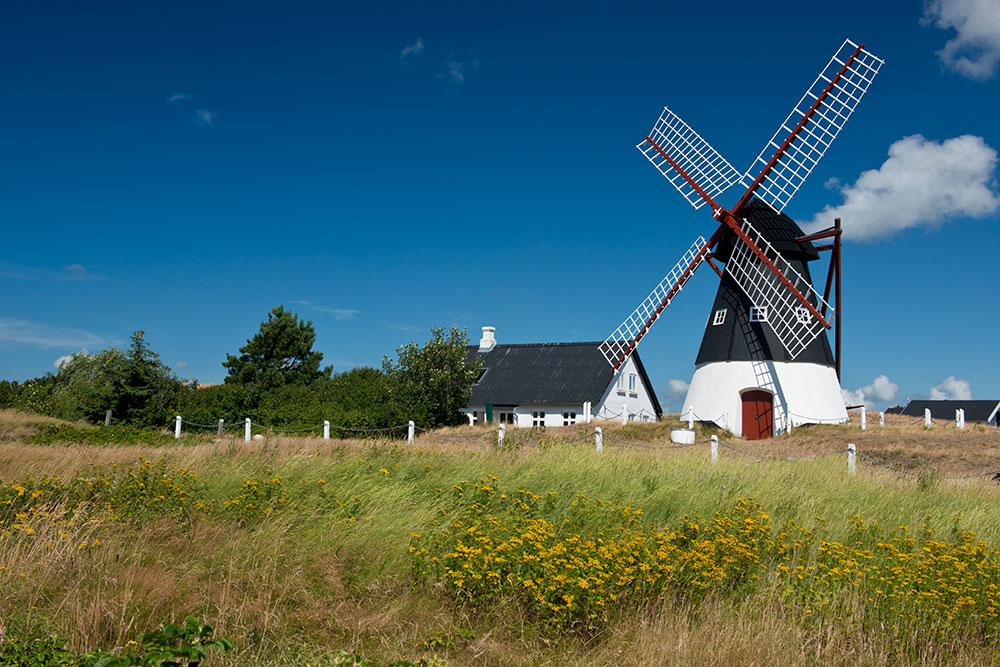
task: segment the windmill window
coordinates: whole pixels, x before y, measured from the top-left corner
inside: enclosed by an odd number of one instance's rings
[[[713,326],[718,326],[724,324],[726,317],[727,309],[720,309],[715,312],[713,322]]]
[[[768,307],[750,307],[749,318],[750,322],[766,322],[768,318]]]
[[[563,412],[563,426],[571,425],[577,423],[577,416],[575,412]]]
[[[796,307],[796,316],[799,323],[808,324],[810,321],[810,314],[807,308],[803,306]]]
[[[532,426],[545,426],[545,411],[532,411]]]

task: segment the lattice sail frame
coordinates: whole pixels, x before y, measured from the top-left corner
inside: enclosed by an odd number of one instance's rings
[[[757,308],[767,308],[766,321],[793,360],[823,331],[824,327],[799,300],[760,259],[743,240],[736,238],[729,260],[725,263],[725,272],[729,274]],[[828,322],[835,316],[833,309],[814,288],[750,223],[744,219],[741,229],[801,294],[819,311],[825,306],[829,312]]]
[[[704,259],[707,241],[700,235],[677,263],[632,313],[599,347],[603,355],[616,372],[651,326],[662,313]]]
[[[778,157],[754,194],[780,213],[814,169],[858,105],[884,61],[847,39],[808,89],[748,169],[743,180],[748,183],[753,180],[756,173],[766,169],[777,151]],[[792,142],[785,140],[794,134]],[[808,115],[807,122],[799,124]]]
[[[742,175],[683,120],[666,106],[646,139],[636,147],[696,210],[707,203],[693,186],[672,166],[665,156],[669,157],[697,183],[713,199],[733,185],[741,180]]]

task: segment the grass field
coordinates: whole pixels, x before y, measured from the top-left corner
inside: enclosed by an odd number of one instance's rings
[[[763,443],[721,438],[736,449],[770,458],[806,457],[840,450],[853,441],[860,452],[907,472],[903,474],[858,461],[858,475],[849,477],[844,454],[794,460],[756,459],[723,447],[718,464],[710,463],[708,445],[667,450],[670,424],[602,424],[605,433],[645,447],[622,445],[608,438],[598,455],[592,438],[566,443],[593,430],[587,425],[520,433],[499,450],[485,428],[457,428],[420,436],[415,443],[268,436],[262,441],[190,435],[181,438],[121,431],[112,439],[94,429],[0,410],[0,636],[4,640],[59,635],[73,651],[126,651],[143,631],[188,614],[210,624],[235,647],[208,663],[226,665],[336,664],[346,650],[380,666],[398,660],[454,665],[887,664],[995,664],[1000,621],[1000,485],[990,477],[948,478],[1000,469],[1000,434],[994,429],[897,424],[811,427]]]

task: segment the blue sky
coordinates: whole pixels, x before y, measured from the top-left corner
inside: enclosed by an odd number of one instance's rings
[[[694,211],[635,149],[665,104],[681,115],[739,169],[746,167],[846,36],[864,43],[887,62],[861,107],[786,211],[801,222],[840,213],[849,229],[844,252],[844,387],[879,405],[917,395],[1000,397],[1000,375],[996,371],[998,206],[996,167],[1000,6],[993,0],[857,3],[841,9],[781,3],[419,3],[81,3],[14,0],[0,9],[0,127],[0,296],[0,378],[23,379],[49,371],[61,355],[127,342],[130,331],[144,329],[153,348],[183,377],[221,382],[221,361],[251,337],[271,306],[285,304],[316,324],[317,347],[337,370],[375,364],[408,340],[424,341],[433,325],[466,326],[475,341],[483,324],[496,325],[499,342],[602,340],[642,300],[698,234],[710,235],[715,225],[704,210]],[[690,375],[718,277],[703,268],[639,346],[660,398],[672,408]]]

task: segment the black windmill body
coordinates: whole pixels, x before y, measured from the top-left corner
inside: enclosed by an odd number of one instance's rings
[[[711,362],[769,360],[783,362],[815,363],[834,367],[835,360],[825,329],[793,358],[767,322],[771,314],[764,308],[756,307],[731,274],[724,272],[708,319],[705,332],[695,364],[700,365]],[[808,263],[821,258],[811,241],[797,241],[806,235],[789,216],[777,213],[769,206],[758,200],[753,200],[744,210],[744,216],[770,243],[807,282],[812,283]],[[720,261],[726,263],[734,246],[741,240],[730,230],[718,243],[714,256]]]
[[[798,423],[839,422],[847,418],[839,383],[839,287],[836,310],[829,303],[833,276],[839,286],[840,225],[807,236],[783,210],[824,155],[868,89],[884,61],[847,39],[834,55],[745,173],[740,173],[672,110],[665,108],[648,136],[636,147],[696,209],[707,205],[718,226],[708,240],[699,236],[674,267],[635,310],[602,344],[602,352],[616,372],[698,267],[707,262],[721,279],[681,415],[689,420],[709,421],[749,438],[769,437]],[[824,250],[833,250],[824,295],[815,290],[808,265]],[[747,188],[733,206],[726,208],[716,199],[737,182]],[[837,324],[837,353],[832,352],[826,332]],[[812,240],[833,239],[820,247]]]

